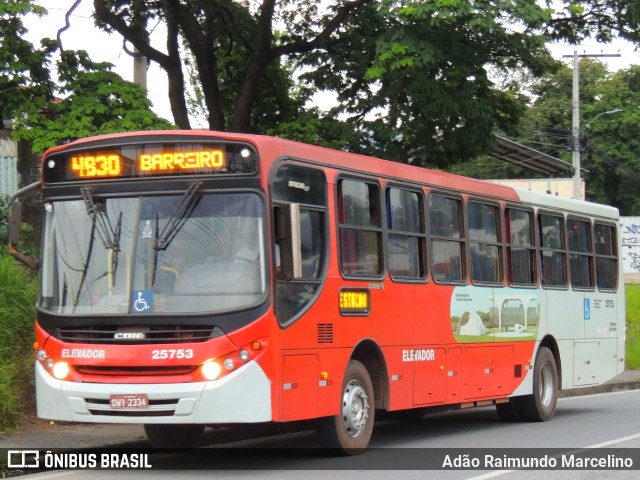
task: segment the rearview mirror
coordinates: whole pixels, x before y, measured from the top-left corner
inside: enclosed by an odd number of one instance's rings
[[[10,248],[17,248],[19,240],[20,228],[21,221],[22,217],[22,201],[18,199],[14,203],[10,205],[9,219],[8,230],[8,240]]]
[[[25,195],[39,188],[41,182],[36,182],[19,190],[10,198],[9,202],[8,243],[8,252],[16,259],[30,268],[36,270],[38,267],[38,260],[18,252],[17,248],[19,243],[20,231],[22,220],[22,203],[21,198]]]

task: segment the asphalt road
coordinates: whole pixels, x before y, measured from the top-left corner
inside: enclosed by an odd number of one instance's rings
[[[328,457],[318,449],[312,432],[306,431],[233,441],[192,452],[166,452],[150,454],[149,461],[153,466],[153,471],[110,470],[47,472],[30,475],[32,479],[101,478],[153,478],[164,479],[180,477],[192,479],[231,478],[272,479],[325,478],[329,475],[336,478],[468,479],[481,480],[492,478],[513,479],[626,479],[637,478],[640,465],[640,417],[637,406],[640,402],[640,389],[560,399],[556,416],[552,421],[543,423],[502,423],[492,407],[431,414],[420,420],[406,421],[390,420],[377,423],[369,450],[362,455],[343,458]],[[486,455],[507,460],[522,455],[538,459],[555,456],[559,461],[569,455],[581,455],[586,453],[592,456],[612,455],[624,462],[631,461],[636,470],[611,469],[523,471],[492,464],[489,469],[483,460]],[[478,458],[481,463],[477,469],[441,468],[448,454],[449,461]],[[213,439],[221,432],[212,431]]]

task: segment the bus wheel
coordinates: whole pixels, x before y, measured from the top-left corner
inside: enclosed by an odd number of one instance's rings
[[[374,395],[372,383],[366,367],[360,361],[352,360],[348,364],[342,386],[341,407],[340,414],[320,420],[317,430],[318,439],[325,450],[331,453],[341,455],[353,455],[361,453],[366,449],[372,434],[375,412]]]
[[[557,402],[558,390],[558,377],[556,361],[554,356],[550,349],[546,347],[541,347],[538,352],[534,367],[533,390],[533,394],[521,397],[519,404],[521,414],[524,420],[537,422],[550,420],[554,417]]]
[[[145,433],[149,441],[154,448],[194,448],[202,446],[205,426],[196,424],[144,424]]]

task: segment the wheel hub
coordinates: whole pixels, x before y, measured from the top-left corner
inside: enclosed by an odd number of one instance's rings
[[[343,419],[346,431],[353,438],[358,437],[365,428],[367,422],[369,405],[368,398],[362,385],[357,380],[352,380],[346,387],[343,395],[342,412]]]
[[[547,362],[542,367],[540,371],[539,391],[539,395],[541,403],[545,406],[549,406],[552,401],[554,392],[553,385],[553,374],[551,368]]]

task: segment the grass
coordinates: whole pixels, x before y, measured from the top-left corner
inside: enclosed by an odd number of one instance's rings
[[[626,369],[640,369],[640,284],[628,284],[625,289],[626,301]]]
[[[32,372],[33,356],[31,345],[33,341],[33,326],[36,285],[34,275],[27,269],[18,264],[15,260],[0,249],[0,432],[8,431],[14,428],[19,418],[25,401],[31,402],[33,376]]]

